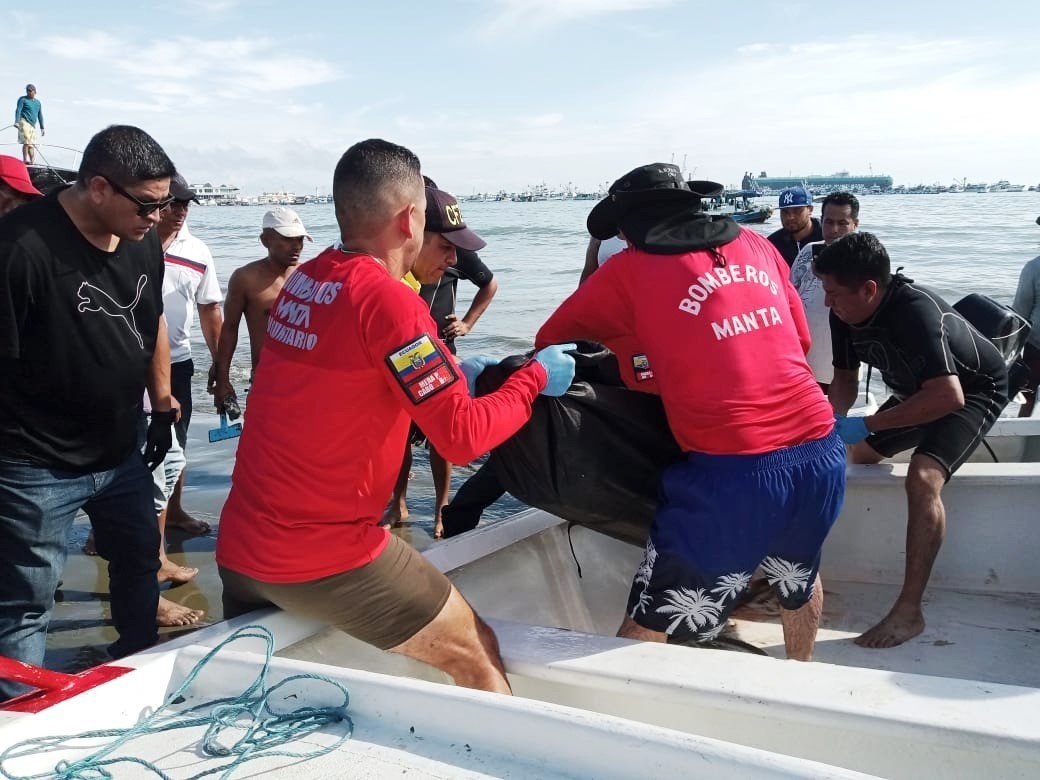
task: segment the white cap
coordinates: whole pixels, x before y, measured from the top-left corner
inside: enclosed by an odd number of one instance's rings
[[[309,240],[314,240],[307,232],[301,219],[295,211],[285,207],[279,206],[265,213],[262,224],[262,229],[273,229],[281,235],[288,238],[305,237]]]

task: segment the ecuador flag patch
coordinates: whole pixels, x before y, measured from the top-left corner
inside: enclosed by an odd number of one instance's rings
[[[392,373],[413,404],[418,404],[457,381],[459,376],[452,360],[427,333],[423,333],[413,340],[390,352],[386,357],[386,362]]]

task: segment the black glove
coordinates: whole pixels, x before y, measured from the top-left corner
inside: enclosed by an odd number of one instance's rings
[[[176,411],[152,411],[150,417],[143,454],[147,468],[152,471],[161,464],[172,445],[172,427],[176,420]]]

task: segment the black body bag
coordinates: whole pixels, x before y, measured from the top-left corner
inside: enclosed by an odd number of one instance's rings
[[[661,470],[681,457],[681,450],[671,434],[659,396],[626,389],[621,380],[615,355],[600,344],[579,341],[574,382],[565,395],[557,398],[539,396],[533,405],[531,419],[515,435],[495,449],[488,462],[504,489],[525,503],[628,543],[644,546],[657,504]],[[485,369],[477,380],[478,395],[494,391],[527,359],[521,355]]]
[[[1012,396],[1025,386],[1029,378],[1029,370],[1020,359],[1031,329],[1030,322],[1011,308],[987,296],[980,294],[969,294],[952,306],[959,313],[974,327],[994,344],[1004,357],[1008,369],[1009,379],[1009,395]]]

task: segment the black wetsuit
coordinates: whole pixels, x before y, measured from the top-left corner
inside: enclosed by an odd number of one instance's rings
[[[866,441],[874,450],[887,457],[913,447],[939,461],[950,476],[973,452],[1008,402],[1008,377],[1005,362],[998,349],[937,294],[895,274],[879,308],[868,320],[857,325],[844,323],[831,312],[830,321],[835,369],[858,369],[861,361],[876,367],[894,394],[881,408],[891,408],[919,391],[927,380],[955,374],[959,379],[965,400],[963,408],[933,422],[918,426],[885,430],[872,434]]]

